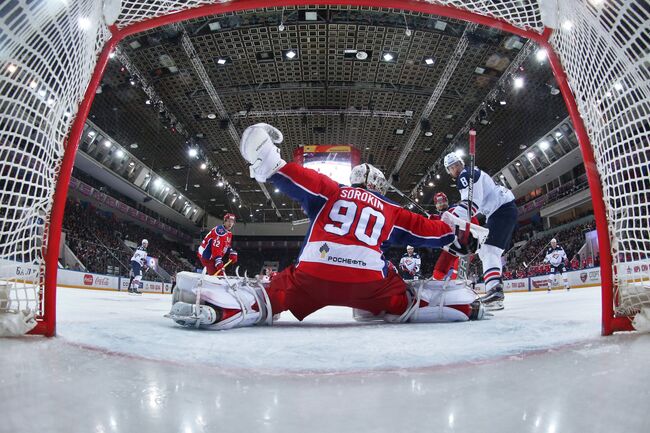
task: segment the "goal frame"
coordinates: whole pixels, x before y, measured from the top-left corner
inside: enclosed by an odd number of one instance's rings
[[[616,331],[633,330],[630,317],[616,317],[613,310],[615,305],[611,245],[601,180],[588,134],[560,61],[549,40],[553,30],[548,28],[540,33],[532,29],[525,30],[514,26],[504,20],[449,6],[410,0],[284,0],[278,1],[246,0],[234,0],[230,2],[206,5],[147,19],[123,28],[109,26],[112,36],[102,49],[90,81],[69,132],[59,173],[57,178],[49,224],[47,248],[45,257],[44,300],[45,306],[44,315],[31,333],[53,336],[56,331],[56,299],[58,248],[60,241],[66,200],[73,166],[82,133],[97,89],[109,60],[109,55],[124,38],[143,31],[185,20],[224,13],[271,7],[322,6],[345,5],[362,7],[387,8],[417,12],[464,20],[499,29],[534,41],[547,51],[548,59],[575,129],[585,166],[589,187],[591,191],[600,251],[602,291],[602,335],[609,335]]]

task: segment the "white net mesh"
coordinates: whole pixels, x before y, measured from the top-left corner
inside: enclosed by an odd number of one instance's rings
[[[0,227],[0,283],[11,282],[12,305],[0,304],[0,312],[32,307],[42,313],[41,293],[47,237],[46,229],[52,206],[54,187],[64,150],[66,136],[94,69],[98,53],[110,36],[102,16],[102,5],[119,5],[118,0],[77,0],[43,1],[13,0],[0,4]],[[591,139],[602,180],[613,246],[614,271],[621,301],[619,312],[629,314],[650,303],[648,260],[649,243],[648,228],[650,184],[648,173],[648,104],[650,99],[648,65],[649,22],[647,1],[639,0],[577,0],[558,3],[561,27],[550,40],[562,61]],[[441,0],[427,2],[469,11],[510,23],[516,27],[540,33],[543,29],[537,0]],[[211,0],[123,0],[116,26],[122,28],[156,17],[215,3]]]
[[[590,138],[602,184],[612,247],[612,258],[614,265],[614,280],[619,300],[617,311],[620,315],[633,315],[644,305],[650,305],[650,239],[649,232],[650,204],[650,124],[650,53],[650,7],[646,1],[609,1],[605,2],[560,2],[560,27],[554,34],[551,41],[561,59]]]
[[[29,309],[42,316],[45,307],[42,301],[47,222],[51,211],[54,188],[64,151],[64,144],[69,128],[94,68],[97,53],[106,40],[107,32],[99,27],[102,6],[94,1],[76,2],[75,7],[66,6],[64,2],[34,2],[25,0],[5,2],[0,7],[0,265],[0,284],[9,292],[8,299],[0,305],[0,321],[8,314]]]

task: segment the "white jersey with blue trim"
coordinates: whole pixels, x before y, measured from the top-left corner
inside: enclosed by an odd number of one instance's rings
[[[488,218],[501,206],[514,200],[515,198],[512,192],[503,186],[495,184],[491,177],[481,170],[476,167],[474,172],[473,195],[472,200],[479,212]],[[461,196],[461,200],[467,200],[469,191],[469,176],[468,169],[464,168],[458,177],[457,182],[457,187]]]
[[[547,248],[547,253],[544,261],[551,264],[551,266],[556,267],[563,263],[567,258],[566,254],[561,246],[557,245],[555,248],[551,247]]]
[[[146,264],[147,253],[146,249],[142,246],[138,246],[140,247],[137,247],[130,261],[134,261],[139,263],[142,265]]]
[[[414,275],[419,275],[420,268],[421,264],[421,259],[418,253],[414,253],[410,256],[408,253],[404,253],[400,260],[399,266]]]

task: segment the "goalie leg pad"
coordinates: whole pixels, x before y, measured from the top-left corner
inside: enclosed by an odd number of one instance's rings
[[[270,302],[264,288],[259,284],[251,280],[244,278],[220,277],[208,276],[186,272],[182,272],[177,275],[177,287],[173,299],[174,304],[168,317],[175,321],[180,316],[173,314],[176,303],[184,303],[196,306],[191,312],[198,319],[203,313],[202,307],[207,306],[214,309],[216,320],[210,324],[208,319],[200,323],[200,326],[218,330],[257,325],[271,325],[273,318]],[[237,311],[223,320],[221,312],[226,309]],[[177,311],[188,312],[187,307],[178,306]],[[188,320],[185,315],[181,320],[185,322]]]
[[[408,284],[409,295],[411,302],[405,313],[400,316],[392,315],[385,315],[385,320],[393,323],[398,322],[424,323],[447,322],[474,320],[480,320],[483,316],[483,307],[477,299],[476,294],[461,281],[450,281],[422,280]],[[421,308],[421,301],[425,301],[427,305]]]

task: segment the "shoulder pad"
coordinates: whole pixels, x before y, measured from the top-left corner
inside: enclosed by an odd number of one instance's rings
[[[215,232],[219,235],[224,235],[228,232],[227,231],[223,225],[220,225],[215,228]]]

